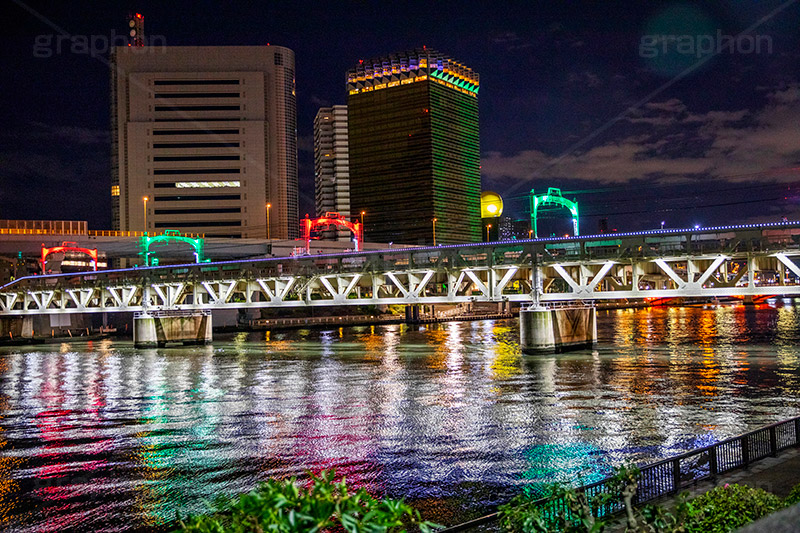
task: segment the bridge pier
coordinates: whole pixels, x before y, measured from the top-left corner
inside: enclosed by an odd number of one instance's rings
[[[183,313],[159,311],[135,313],[133,331],[134,335],[134,347],[141,348],[163,347],[168,343],[197,344],[209,344],[212,339],[212,317],[210,311],[202,311]]]
[[[24,316],[20,317],[4,317],[0,322],[0,337],[5,338],[26,338],[31,339],[34,335],[34,331],[33,316]]]
[[[413,304],[411,305],[406,305],[405,310],[405,320],[406,324],[411,325],[420,323],[420,310],[419,305]]]
[[[511,302],[507,300],[503,300],[497,303],[497,310],[498,314],[507,314],[511,313],[512,305],[511,307]]]
[[[523,353],[530,354],[560,353],[565,351],[590,348],[596,343],[597,336],[596,323],[596,311],[594,307],[572,307],[551,309],[531,306],[520,310],[520,345]]]

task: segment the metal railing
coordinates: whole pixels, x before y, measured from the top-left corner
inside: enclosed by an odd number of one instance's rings
[[[780,451],[793,446],[800,446],[800,416],[757,429],[726,440],[648,465],[640,467],[637,490],[633,503],[638,504],[646,503],[665,496],[675,495],[681,490],[697,483],[737,469],[744,468],[753,462],[774,455]],[[439,530],[439,533],[455,533],[493,522],[500,518],[496,512],[474,520]],[[613,478],[609,478],[577,488],[589,498],[604,493],[612,493]],[[566,502],[541,499],[537,503],[543,505],[545,513],[566,512]],[[600,508],[598,515],[614,514],[623,510],[623,502],[618,501]]]
[[[347,325],[351,323],[360,323],[364,322],[379,323],[392,323],[401,321],[401,317],[393,316],[341,315],[343,316],[321,317],[274,318],[270,319],[255,319],[248,321],[248,326],[261,328],[278,327],[303,326],[306,325],[312,326],[317,325]]]
[[[190,310],[169,310],[149,309],[145,311],[138,311],[134,312],[134,318],[171,318],[182,317],[205,316],[211,316],[211,311],[206,309]]]

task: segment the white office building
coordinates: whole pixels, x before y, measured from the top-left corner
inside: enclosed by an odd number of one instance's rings
[[[218,237],[295,238],[299,234],[294,53],[285,47],[271,46],[130,47],[117,47],[112,54],[112,208],[114,229],[160,233],[167,229]]]

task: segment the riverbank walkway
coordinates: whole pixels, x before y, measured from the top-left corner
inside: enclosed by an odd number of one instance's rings
[[[719,475],[714,479],[706,479],[686,488],[681,492],[688,492],[691,499],[719,486],[738,484],[763,489],[784,499],[795,485],[800,484],[800,448],[793,447],[779,452],[773,457],[767,457],[751,464],[747,467]],[[800,521],[796,507],[794,513],[781,513],[783,517],[771,514],[768,530],[772,533],[800,532]],[[668,496],[651,502],[667,508],[674,508],[677,502],[677,496]],[[760,521],[738,530],[742,533],[753,533],[764,530]],[[614,533],[626,531],[623,518],[607,530]]]

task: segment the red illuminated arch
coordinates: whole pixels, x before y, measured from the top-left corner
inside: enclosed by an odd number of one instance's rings
[[[54,253],[75,252],[82,253],[90,256],[93,261],[94,269],[96,272],[98,261],[98,253],[97,249],[91,249],[78,247],[76,242],[62,242],[62,245],[48,248],[42,243],[41,257],[42,273],[45,274],[46,270],[45,265],[47,256]]]
[[[339,213],[335,212],[326,212],[324,216],[313,219],[310,219],[306,214],[306,218],[302,220],[302,237],[306,243],[306,252],[310,254],[310,243],[312,231],[330,227],[331,226],[340,226],[348,229],[354,234],[355,247],[355,251],[360,251],[363,235],[363,228],[359,221],[350,222]]]

